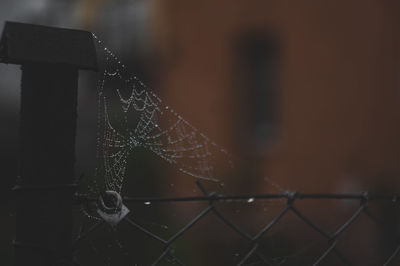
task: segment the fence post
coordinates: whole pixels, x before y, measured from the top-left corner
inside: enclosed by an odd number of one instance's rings
[[[20,175],[14,189],[17,197],[16,208],[15,266],[37,265],[71,265],[72,227],[72,198],[74,190],[75,135],[76,133],[78,69],[97,70],[96,53],[91,33],[84,31],[65,29],[11,22],[6,22],[0,42],[0,59],[2,63],[18,64],[22,66],[21,105],[20,118]]]

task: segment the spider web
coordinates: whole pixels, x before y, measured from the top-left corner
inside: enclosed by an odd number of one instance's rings
[[[93,34],[97,47],[102,69],[97,86],[98,106],[97,157],[98,165],[96,169],[94,178],[89,179],[88,193],[97,196],[107,190],[111,190],[121,194],[125,182],[129,175],[127,169],[130,155],[138,149],[144,149],[154,154],[161,160],[171,165],[174,170],[181,173],[180,178],[191,178],[211,182],[207,185],[227,188],[222,181],[226,178],[223,174],[234,168],[232,156],[224,149],[213,141],[182,117],[179,113],[162,101],[159,97],[134,75],[128,69],[111,50],[104,46],[103,42]],[[100,264],[104,263],[108,265],[142,265],[135,262],[147,261],[149,254],[136,255],[133,259],[131,250],[139,243],[145,243],[147,235],[137,235],[133,238],[126,234],[126,227],[106,227],[108,231],[94,232],[89,231],[95,226],[90,225],[87,238],[89,249],[88,253],[82,252],[74,257],[79,260],[84,259],[90,260],[98,258]],[[179,209],[175,206],[169,206],[170,213],[168,219],[160,219],[156,211],[149,217],[145,216],[149,211],[136,205],[131,210],[135,215],[129,214],[128,218],[140,224],[150,232],[167,238],[176,233],[175,228],[180,228],[197,214],[198,203],[194,203],[190,208]],[[242,201],[238,208],[236,202],[226,202],[226,212],[234,210],[230,217],[236,219],[247,212],[239,213],[250,205],[259,210],[265,217],[272,210],[278,209],[282,202],[273,203],[257,202],[254,197]],[[98,215],[98,204],[87,203],[81,207],[83,221],[81,230],[84,224],[102,224],[103,220]],[[271,179],[265,177],[264,181],[272,185],[276,190],[284,190],[278,185],[273,183]],[[226,250],[227,256],[232,260],[236,260],[236,253]],[[175,266],[175,261],[167,256],[165,261]],[[150,203],[146,201],[142,207],[150,208]],[[154,255],[159,251],[155,248],[150,253]],[[175,213],[179,213],[179,219],[175,218]],[[195,194],[202,192],[193,190]],[[250,263],[245,265],[259,265]],[[90,256],[94,252],[95,256]]]
[[[225,167],[233,168],[233,164],[230,154],[187,121],[171,107],[167,105],[151,90],[135,76],[131,74],[127,68],[112,51],[103,45],[102,41],[93,35],[102,53],[104,67],[97,86],[98,98],[98,119],[97,156],[100,163],[96,170],[97,182],[95,186],[96,191],[112,190],[120,193],[126,177],[128,156],[135,150],[140,147],[152,152],[184,174],[195,178],[215,182],[220,182],[218,176],[218,168]]]

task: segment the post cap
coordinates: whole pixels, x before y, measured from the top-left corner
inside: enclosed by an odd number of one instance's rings
[[[0,61],[4,63],[18,64],[22,65],[28,63],[42,63],[70,65],[80,69],[97,70],[97,64],[96,51],[91,33],[87,31],[60,28],[37,25],[14,22],[6,22],[3,31],[0,41]]]

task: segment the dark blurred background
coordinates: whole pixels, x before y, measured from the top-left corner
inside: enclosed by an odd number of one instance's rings
[[[189,121],[238,158],[237,175],[231,182],[235,193],[253,192],[262,193],[287,189],[308,192],[357,192],[365,190],[394,193],[399,191],[400,129],[400,57],[400,3],[395,0],[333,0],[325,1],[205,0],[201,1],[169,0],[1,0],[0,5],[0,24],[7,20],[89,30],[94,32],[120,57],[133,73],[148,84],[170,105]],[[0,222],[0,263],[8,266],[12,262],[13,212],[13,197],[10,191],[18,174],[18,121],[20,86],[20,70],[17,66],[0,64],[0,133],[2,180],[0,198],[1,211]],[[96,164],[96,73],[81,72],[80,77],[76,175],[83,173],[90,177]],[[145,193],[140,185],[181,195],[188,191],[187,187],[170,188],[180,183],[180,176],[171,172],[167,181],[159,182],[156,177],[146,181],[134,182],[132,192]],[[321,208],[321,204],[306,205],[310,216],[325,223],[333,217],[328,211],[336,210],[335,217],[345,216],[355,206],[346,202],[340,205],[332,203],[331,208]],[[365,250],[376,250],[378,238],[376,230],[362,224],[359,228],[372,232],[369,238],[355,234],[349,240],[363,241]],[[130,167],[145,176],[145,167],[152,168],[152,157],[143,154],[141,161]],[[287,230],[300,238],[306,236],[287,221]],[[277,238],[276,243],[290,250],[295,250],[286,238]],[[188,207],[173,213],[184,216]]]

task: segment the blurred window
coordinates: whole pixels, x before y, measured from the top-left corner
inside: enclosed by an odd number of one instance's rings
[[[278,74],[278,48],[276,38],[265,32],[253,32],[242,35],[239,40],[239,52],[240,62],[243,80],[240,87],[245,90],[244,94],[247,99],[245,120],[246,118],[247,129],[244,133],[248,140],[250,137],[250,144],[254,145],[256,149],[264,149],[277,134],[278,126],[278,116],[277,112],[278,96],[277,76]]]

